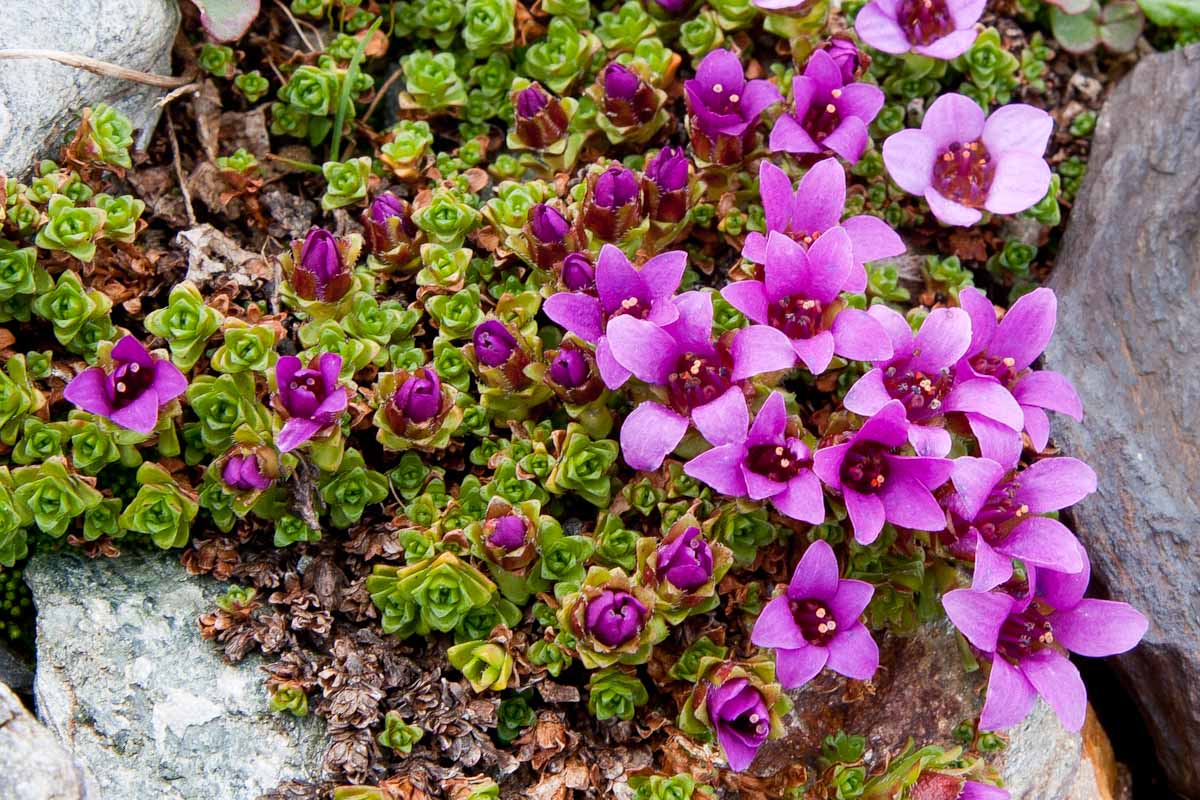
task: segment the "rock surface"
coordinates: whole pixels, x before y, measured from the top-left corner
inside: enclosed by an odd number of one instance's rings
[[[1200,568],[1200,414],[1200,220],[1200,102],[1200,45],[1184,49],[1147,57],[1116,88],[1100,117],[1085,179],[1067,229],[1051,284],[1059,296],[1058,327],[1045,355],[1046,366],[1069,376],[1082,398],[1086,416],[1082,426],[1058,416],[1054,439],[1066,454],[1088,461],[1099,475],[1099,491],[1073,508],[1076,527],[1092,558],[1094,584],[1145,612],[1152,624],[1140,647],[1114,661],[1143,710],[1171,783],[1180,794],[1200,798],[1200,626],[1200,596],[1195,587]]]
[[[840,730],[867,737],[866,761],[874,766],[899,753],[911,736],[918,747],[931,744],[954,746],[953,730],[961,723],[978,717],[984,680],[982,672],[965,673],[954,632],[945,623],[926,626],[919,636],[909,639],[886,638],[881,645],[881,668],[872,684],[873,694],[864,693],[865,685],[846,681],[827,672],[805,688],[791,693],[795,707],[785,720],[787,736],[764,746],[754,768],[761,775],[775,773],[795,761],[818,755],[823,738]],[[1118,766],[1102,729],[1091,714],[1082,734],[1068,733],[1045,704],[1040,702],[1026,721],[1007,732],[1008,748],[988,761],[1001,772],[1012,800],[1123,800],[1129,796],[1120,783]]]
[[[253,656],[238,665],[225,664],[214,647],[201,639],[196,620],[224,589],[215,581],[190,577],[170,554],[123,554],[119,560],[87,560],[74,555],[40,556],[31,561],[25,573],[38,609],[36,697],[40,718],[76,754],[101,797],[111,800],[128,798],[250,800],[284,780],[316,778],[324,751],[324,728],[313,716],[303,720],[269,712],[262,674]]]
[[[28,170],[39,157],[56,156],[58,146],[77,123],[82,107],[106,101],[128,115],[137,129],[150,131],[160,114],[156,104],[165,90],[101,76],[45,60],[5,60],[0,68],[0,172],[15,176]],[[5,0],[0,18],[0,47],[7,49],[52,49],[83,55],[146,72],[169,73],[171,47],[181,18],[176,0],[73,0],[69,3],[47,3],[40,0]]]
[[[4,644],[0,642],[0,684],[4,684],[18,692],[27,692],[32,688],[33,674],[29,666],[22,660],[8,650]]]
[[[26,800],[84,800],[88,795],[83,774],[65,747],[24,708],[19,698],[4,684],[0,682],[0,798]]]

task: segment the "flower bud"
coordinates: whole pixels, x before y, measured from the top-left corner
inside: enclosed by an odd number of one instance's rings
[[[500,367],[506,363],[517,348],[516,340],[503,323],[497,320],[488,320],[476,326],[473,335],[473,340],[476,357],[480,364],[490,367]]]
[[[618,647],[634,638],[644,625],[648,612],[646,607],[628,591],[608,589],[588,602],[586,613],[586,629],[598,641],[608,647]]]
[[[653,0],[657,5],[669,14],[674,15],[678,15],[691,5],[692,0]]]
[[[589,195],[585,200],[582,220],[585,227],[600,240],[607,242],[616,241],[641,220],[641,203],[638,180],[633,171],[621,166],[613,166],[596,175],[589,176]]]
[[[308,233],[299,249],[298,257],[294,257],[291,281],[297,295],[306,300],[334,302],[342,298],[351,287],[351,276],[343,258],[341,249],[335,236],[328,231],[314,227]]]
[[[415,254],[414,240],[419,232],[411,217],[411,210],[407,202],[389,193],[378,195],[362,216],[361,220],[367,245],[372,256],[394,266],[402,266],[412,261]]]
[[[830,55],[840,71],[844,83],[853,83],[857,77],[863,74],[870,62],[870,57],[864,53],[848,38],[836,36],[827,41],[820,49],[824,50]]]
[[[570,224],[561,213],[549,205],[542,203],[534,206],[531,211],[529,219],[530,229],[534,235],[541,243],[550,244],[561,244],[570,230]]]
[[[606,67],[603,73],[604,88],[606,99],[619,100],[627,102],[633,101],[642,82],[636,74],[625,66],[614,61]]]
[[[256,453],[252,453],[230,455],[221,472],[222,479],[226,486],[232,490],[239,492],[261,491],[266,489],[272,484],[273,479],[264,473]]]
[[[556,384],[566,389],[574,389],[582,385],[590,377],[590,369],[586,359],[579,350],[572,348],[562,348],[553,359],[550,365],[549,372],[550,379]]]
[[[515,550],[524,545],[528,528],[528,522],[522,517],[514,514],[510,514],[490,521],[495,525],[487,540],[488,544],[508,552]]]
[[[560,140],[566,133],[569,122],[568,116],[560,101],[547,93],[537,82],[516,93],[514,100],[516,134],[521,143],[533,149],[543,149]]]
[[[580,252],[575,252],[567,255],[562,261],[561,278],[566,287],[571,291],[580,291],[593,287],[595,282],[595,270],[587,254]]]
[[[661,106],[661,100],[652,87],[643,80],[636,72],[617,62],[613,62],[606,67],[602,74],[603,93],[602,104],[605,117],[614,125],[620,128],[627,128],[644,124],[653,118]]]
[[[403,430],[407,423],[422,424],[434,418],[439,412],[441,405],[441,385],[439,376],[434,370],[423,368],[407,378],[391,398],[388,407],[389,422],[398,430]]]
[[[657,222],[674,223],[683,220],[687,214],[690,179],[690,163],[683,147],[666,147],[661,150],[647,163],[644,174],[643,185],[646,209],[651,219]]]
[[[699,587],[709,580],[713,572],[713,554],[711,548],[697,527],[689,527],[682,535],[660,546],[657,553],[657,572],[671,584],[682,591],[690,591]]]
[[[596,204],[614,210],[632,201],[637,196],[637,179],[631,171],[623,167],[613,167],[601,174],[596,183],[593,198]]]

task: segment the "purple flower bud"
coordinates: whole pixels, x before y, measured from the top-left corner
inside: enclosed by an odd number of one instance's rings
[[[519,116],[526,119],[533,118],[549,104],[549,98],[540,85],[534,84],[518,93],[516,103],[516,111]]]
[[[614,166],[608,169],[597,179],[593,196],[594,201],[597,205],[611,209],[618,209],[632,202],[638,196],[638,185],[637,178],[631,170],[623,167]]]
[[[582,353],[573,348],[563,348],[557,354],[550,365],[549,372],[551,380],[558,385],[571,390],[581,385],[588,379],[590,371],[586,360]]]
[[[631,594],[622,590],[605,590],[602,594],[589,601],[586,610],[586,629],[598,641],[608,647],[618,647],[637,636],[643,625],[648,612],[646,607]]]
[[[688,528],[673,541],[660,545],[657,554],[657,570],[670,584],[683,591],[691,591],[701,586],[711,578],[713,569],[713,557],[711,548],[697,527]]]
[[[306,236],[297,253],[293,242],[293,264],[291,280],[296,293],[303,299],[334,302],[345,295],[351,284],[351,277],[343,259],[341,249],[335,236],[327,230],[313,227]]]
[[[603,74],[604,88],[606,98],[623,100],[631,103],[635,98],[642,82],[638,75],[620,63],[613,62],[606,67]]]
[[[434,418],[439,412],[441,405],[441,386],[439,377],[434,370],[422,368],[407,378],[391,398],[388,409],[389,421],[397,428],[403,428],[407,423],[418,424],[424,423]]]
[[[514,514],[510,514],[493,520],[494,528],[487,540],[489,544],[505,551],[510,552],[524,545],[528,528],[528,522],[522,517]]]
[[[562,263],[562,281],[570,291],[578,291],[586,289],[594,285],[595,279],[595,270],[588,256],[583,253],[577,252],[566,255]]]
[[[562,243],[570,229],[570,224],[562,214],[554,208],[543,203],[534,206],[530,213],[530,227],[535,237],[542,243]]]
[[[372,219],[379,224],[385,224],[388,219],[395,217],[405,218],[404,208],[400,200],[390,193],[384,193],[375,198],[370,209]]]
[[[840,72],[844,83],[853,83],[855,79],[867,65],[868,59],[850,39],[841,37],[834,37],[826,42],[822,49],[830,55]]]
[[[230,489],[240,492],[260,491],[268,488],[273,482],[271,478],[263,474],[256,455],[250,452],[249,454],[232,454],[227,460],[221,473],[222,480]]]
[[[473,334],[473,340],[476,357],[481,364],[490,367],[499,367],[506,363],[517,346],[516,340],[503,323],[497,320],[487,320],[476,327]]]
[[[644,174],[656,184],[660,192],[665,193],[682,190],[688,186],[689,172],[689,162],[683,147],[666,147],[661,150],[647,163]]]
[[[709,690],[706,701],[708,716],[731,769],[741,771],[747,768],[753,760],[759,748],[769,736],[771,727],[770,711],[760,691],[745,678],[735,678]]]
[[[691,5],[692,0],[655,0],[658,6],[668,13],[674,15],[678,15]]]

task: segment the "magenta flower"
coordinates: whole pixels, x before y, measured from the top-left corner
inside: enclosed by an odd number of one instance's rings
[[[864,581],[839,578],[837,559],[830,544],[818,539],[809,546],[796,568],[785,593],[771,600],[762,610],[753,628],[751,640],[755,645],[776,650],[776,676],[784,688],[793,689],[805,685],[825,668],[855,680],[867,680],[873,676],[879,665],[878,647],[860,618],[874,594],[874,586]]]
[[[817,154],[831,151],[852,164],[858,163],[870,141],[868,127],[883,106],[884,94],[878,87],[865,83],[847,82],[833,57],[823,50],[815,50],[809,58],[804,73],[793,78],[793,109],[777,119],[770,135],[769,146],[772,151],[799,154]]]
[[[641,221],[641,184],[637,176],[630,170],[622,166],[612,166],[597,175],[590,175],[587,182],[589,190],[583,202],[581,216],[584,227],[600,240],[608,242],[617,241]]]
[[[492,529],[487,539],[488,544],[506,552],[510,552],[524,546],[528,529],[528,523],[523,517],[513,514],[509,514],[490,521]]]
[[[699,157],[709,162],[727,165],[740,162],[752,149],[755,129],[764,110],[783,100],[779,90],[766,80],[746,80],[742,65],[737,56],[725,49],[716,49],[705,56],[698,66],[695,78],[685,81],[686,100],[689,111],[689,129],[693,148]]]
[[[620,388],[630,377],[630,371],[614,360],[605,328],[611,320],[622,317],[648,322],[652,326],[668,324],[677,320],[679,313],[672,299],[686,267],[687,255],[684,251],[667,251],[652,258],[639,268],[635,268],[619,248],[607,243],[600,251],[595,272],[597,297],[583,292],[559,292],[547,299],[543,310],[552,321],[584,340],[595,345],[597,362],[602,377],[610,389]]]
[[[1073,534],[1059,520],[1038,515],[1060,510],[1074,504],[1096,490],[1096,474],[1085,463],[1072,458],[1047,458],[1018,471],[1010,471],[991,459],[963,457],[955,460],[951,478],[956,491],[946,502],[957,539],[956,548],[973,556],[975,565],[972,589],[985,592],[1009,581],[1013,574],[1012,559],[1018,559],[1027,564],[1069,574],[1077,573],[1084,567],[1079,555],[1080,548]]]
[[[586,626],[588,633],[601,643],[610,648],[619,647],[636,637],[644,625],[649,615],[647,607],[631,594],[622,590],[605,590],[601,594],[588,602],[586,612]]]
[[[760,165],[760,192],[765,214],[767,235],[752,231],[747,234],[742,253],[743,257],[761,265],[766,261],[767,237],[772,232],[783,233],[807,248],[822,235],[839,226],[851,237],[852,269],[843,291],[862,292],[868,286],[864,263],[903,254],[906,250],[904,243],[885,221],[870,215],[857,215],[841,221],[846,195],[845,171],[835,158],[819,161],[806,173],[794,190],[790,179],[784,171],[765,160]]]
[[[109,419],[119,426],[145,434],[152,433],[158,422],[159,410],[186,390],[187,381],[183,373],[168,360],[153,358],[142,344],[134,336],[124,336],[111,350],[111,372],[99,366],[86,369],[72,380],[63,391],[64,398],[83,410]]]
[[[1028,566],[1030,585],[1020,598],[1001,591],[954,590],[943,596],[943,606],[951,620],[978,652],[991,659],[992,665],[980,726],[983,730],[999,730],[1015,725],[1026,717],[1040,694],[1069,731],[1081,730],[1087,707],[1086,690],[1075,666],[1069,661],[1068,652],[1090,657],[1102,657],[1125,652],[1137,645],[1149,626],[1143,614],[1125,603],[1083,598],[1090,575],[1086,554],[1079,548],[1084,568],[1074,576]]]
[[[712,341],[713,307],[709,293],[692,291],[675,298],[678,316],[675,321],[663,326],[627,315],[610,320],[607,330],[607,342],[614,369],[623,371],[621,384],[628,375],[665,390],[670,407],[651,401],[642,402],[628,415],[622,425],[620,439],[622,456],[631,468],[643,470],[657,469],[667,454],[674,450],[688,430],[690,417],[696,410],[718,399],[732,386],[732,358]]]
[[[750,426],[748,407],[741,389],[735,386],[715,401],[695,410],[691,417],[699,431],[713,447],[688,461],[684,466],[685,473],[725,495],[770,501],[779,512],[789,517],[816,525],[824,522],[825,510],[821,484],[812,470],[812,454],[802,440],[787,433],[787,418],[784,397],[776,391],[770,394]]]
[[[883,305],[875,305],[867,312],[884,326],[891,338],[894,353],[890,359],[878,362],[850,388],[843,401],[846,409],[863,416],[870,416],[895,399],[903,404],[909,421],[908,438],[919,455],[945,456],[951,445],[950,433],[941,426],[947,414],[962,413],[974,429],[976,424],[1007,428],[1011,434],[1019,431],[1022,424],[1022,411],[1007,390],[992,379],[978,378],[955,368],[971,343],[971,319],[963,309],[938,308],[930,313],[915,336],[905,317]],[[1000,460],[991,446],[992,438],[981,435],[979,442],[983,456]]]
[[[472,336],[476,358],[481,364],[491,367],[498,367],[504,365],[509,359],[517,348],[517,342],[504,323],[497,320],[487,320],[477,325]]]
[[[656,555],[657,572],[670,584],[681,591],[691,591],[703,585],[713,576],[713,555],[711,547],[703,537],[699,528],[692,526],[671,541],[662,544],[658,547]]]
[[[791,369],[798,358],[815,376],[825,371],[835,353],[847,359],[873,361],[892,357],[892,344],[883,326],[865,311],[847,307],[838,299],[851,273],[853,260],[849,235],[837,226],[815,240],[808,250],[779,232],[769,232],[764,281],[747,280],[730,283],[721,292],[725,299],[755,323],[737,333],[732,348],[735,367],[732,378],[739,380],[762,373]]]
[[[287,419],[276,438],[276,445],[283,454],[293,450],[316,436],[334,428],[348,405],[348,390],[340,385],[338,378],[342,363],[342,356],[332,353],[322,353],[313,358],[308,367],[304,369],[299,358],[291,355],[281,357],[276,366],[276,385],[275,406]]]
[[[855,43],[848,36],[844,35],[835,35],[829,39],[819,48],[830,55],[840,71],[844,83],[852,83],[868,66],[870,59],[863,54]]]
[[[994,305],[973,286],[960,291],[959,303],[972,319],[971,344],[960,367],[979,377],[989,377],[1008,389],[1020,406],[1023,417],[1023,427],[1036,451],[1041,452],[1048,443],[1050,428],[1047,410],[1063,413],[1078,421],[1082,420],[1082,403],[1070,381],[1059,373],[1046,370],[1030,370],[1031,363],[1041,354],[1053,333],[1056,319],[1056,297],[1051,289],[1039,288],[1019,298],[997,324]],[[973,432],[980,441],[987,440],[989,449],[1001,456],[997,460],[1006,465],[1014,464],[1023,449],[1019,433],[984,421],[972,421]]]
[[[921,775],[913,785],[908,794],[909,800],[1010,800],[1010,792],[998,787],[965,779],[960,776],[933,772],[926,772]]]
[[[230,455],[221,471],[221,477],[226,486],[235,491],[240,492],[262,491],[268,488],[273,482],[273,478],[263,473],[259,463],[258,457],[254,452],[244,454],[238,453]]]
[[[725,681],[721,686],[710,687],[706,700],[707,713],[720,745],[725,754],[730,769],[740,772],[749,767],[759,748],[768,738],[771,728],[770,711],[760,691],[745,678],[736,678]]]
[[[981,208],[995,214],[1014,214],[1032,207],[1046,195],[1052,176],[1043,156],[1054,122],[1046,112],[1025,104],[1010,104],[999,109],[985,119],[984,111],[972,100],[954,92],[940,96],[926,112],[920,129],[901,130],[885,140],[882,151],[885,164],[893,180],[907,192],[924,197],[935,217],[947,225],[972,226],[982,218]]]
[[[556,384],[567,389],[577,388],[590,378],[590,368],[585,357],[579,350],[571,348],[564,348],[559,350],[551,362],[548,370],[550,379]]]
[[[940,531],[946,527],[946,515],[931,492],[949,479],[953,462],[944,458],[896,455],[906,442],[908,425],[903,404],[895,400],[888,403],[876,413],[846,442],[819,449],[814,456],[813,470],[826,485],[842,492],[856,539],[860,544],[871,544],[879,535],[885,522],[915,530]]]
[[[314,226],[308,232],[293,260],[292,274],[290,278],[297,295],[303,299],[327,302],[334,302],[342,298],[351,288],[352,275],[344,260],[342,250],[336,237],[326,230]],[[293,243],[293,254],[296,249]]]
[[[570,230],[570,224],[561,213],[551,206],[540,202],[531,209],[529,217],[530,230],[539,242],[546,244],[561,244]]]
[[[441,381],[436,371],[428,368],[420,368],[406,378],[399,388],[388,401],[386,412],[389,421],[397,431],[405,430],[409,424],[422,424],[436,417],[442,405]]]
[[[885,53],[899,55],[911,52],[937,59],[950,60],[962,55],[974,44],[977,34],[975,27],[985,8],[985,0],[873,0],[858,12],[855,23],[856,34],[867,44]]]
[[[593,288],[595,281],[595,270],[588,255],[581,252],[569,253],[562,261],[561,268],[561,278],[564,285],[572,292],[577,292]]]
[[[647,161],[643,174],[643,203],[650,218],[656,222],[673,223],[683,221],[689,210],[690,164],[683,147],[665,147]]]

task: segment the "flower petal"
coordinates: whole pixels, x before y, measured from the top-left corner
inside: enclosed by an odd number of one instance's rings
[[[989,418],[1015,431],[1020,431],[1024,424],[1024,415],[1017,401],[1007,389],[992,379],[982,378],[958,382],[944,399],[941,410],[946,413],[957,412],[972,412]]]
[[[813,470],[826,485],[835,488],[841,488],[840,472],[843,461],[850,448],[849,442],[818,449],[813,457]]]
[[[986,697],[979,724],[981,730],[990,731],[1001,730],[1012,727],[1026,718],[1037,700],[1037,692],[1021,672],[1002,658],[993,658]]]
[[[779,650],[776,655],[776,678],[784,688],[795,689],[804,685],[818,675],[825,666],[830,652],[826,647],[806,645],[797,649]]]
[[[1041,157],[1045,151],[1054,126],[1053,118],[1044,110],[1023,103],[1011,103],[996,110],[987,118],[982,135],[982,141],[989,153],[996,154],[1014,151]]]
[[[995,461],[1008,468],[1014,467],[1022,451],[1022,441],[1019,433],[1002,424],[980,415],[969,413],[965,415],[972,432],[976,439],[982,456]]]
[[[810,544],[801,558],[794,571],[787,589],[787,597],[796,601],[811,599],[830,601],[836,596],[839,586],[839,570],[836,556],[831,546],[823,540],[818,539]]]
[[[647,303],[651,300],[649,289],[644,279],[621,250],[612,244],[605,244],[601,249],[596,262],[596,289],[605,311],[610,314],[620,309],[623,301],[632,297]]]
[[[791,342],[783,332],[765,325],[753,325],[738,332],[735,337],[731,350],[734,362],[733,381],[739,381],[759,374],[791,369],[795,362],[796,356]]]
[[[962,30],[973,26],[981,17],[986,5],[986,0],[947,0],[946,5],[956,29]]]
[[[861,416],[872,416],[888,404],[892,399],[886,388],[883,377],[883,369],[876,367],[863,375],[850,387],[845,396],[843,402],[845,409]]]
[[[1034,516],[1024,520],[1016,526],[1002,544],[997,547],[999,551],[1030,564],[1062,573],[1078,573],[1083,567],[1075,537],[1061,522],[1050,518]]]
[[[1047,193],[1051,178],[1050,168],[1042,157],[1020,152],[1008,152],[996,157],[995,172],[985,205],[988,211],[997,214],[1014,214],[1030,208],[1042,199]]]
[[[617,390],[627,382],[632,375],[630,371],[618,363],[614,357],[607,337],[602,336],[596,344],[596,361],[599,373],[606,386],[611,390]]]
[[[792,209],[791,226],[793,230],[811,235],[838,225],[845,204],[846,190],[845,170],[835,158],[826,158],[813,165],[799,181]]]
[[[1056,322],[1057,306],[1056,296],[1051,289],[1040,287],[1018,299],[1000,321],[989,349],[990,354],[997,357],[1013,358],[1012,370],[1019,371],[1026,369],[1041,354],[1052,337]]]
[[[743,391],[739,386],[733,386],[720,396],[713,400],[694,409],[691,416],[693,424],[710,444],[717,445],[740,443],[746,440],[749,426],[749,412]]]
[[[812,244],[807,253],[807,266],[802,272],[804,283],[803,294],[807,297],[828,304],[835,300],[843,289],[849,276],[853,260],[851,241],[848,235],[839,225],[829,229]],[[770,287],[770,242],[768,248],[768,291]]]
[[[877,496],[863,494],[843,486],[844,498],[848,514],[852,523],[855,539],[860,544],[869,545],[877,539],[885,521],[885,513],[883,501]]]
[[[154,362],[154,377],[150,386],[158,398],[159,407],[164,405],[184,393],[188,385],[186,377],[174,364],[167,360],[161,359]]]
[[[951,366],[966,352],[971,340],[970,317],[960,308],[938,308],[930,313],[920,327],[913,344],[913,357],[910,363],[910,369],[933,374]]]
[[[113,422],[123,427],[145,434],[153,432],[158,420],[159,403],[157,394],[153,391],[145,391],[129,404],[112,412],[109,417]]]
[[[968,207],[946,198],[931,188],[925,191],[923,196],[935,217],[944,224],[961,227],[969,227],[980,221],[982,214],[978,209]]]
[[[684,464],[684,473],[708,485],[720,494],[736,497],[746,496],[748,491],[741,469],[745,456],[745,448],[739,444],[729,444],[715,447],[699,454]]]
[[[602,334],[602,319],[601,304],[596,298],[582,293],[566,292],[558,292],[547,299],[543,306],[546,315],[559,326],[590,343],[595,343]]]
[[[819,153],[822,149],[804,129],[796,119],[789,114],[785,113],[776,120],[770,133],[768,142],[769,148],[772,152],[785,152],[795,154]]]
[[[893,350],[890,338],[887,332],[877,320],[862,310],[846,306],[839,312],[834,320],[831,330],[834,341],[834,352],[843,358],[860,361],[882,361],[892,358]]]
[[[1057,715],[1064,728],[1071,732],[1081,731],[1086,716],[1087,702],[1086,689],[1076,667],[1065,657],[1055,651],[1041,650],[1023,659],[1020,664],[1020,671]]]
[[[754,625],[751,636],[751,642],[756,646],[768,648],[800,649],[808,646],[801,630],[795,620],[790,607],[789,598],[784,594],[769,601],[760,613]]]
[[[787,412],[784,397],[778,392],[772,391],[756,414],[753,424],[750,428],[747,440],[749,444],[780,443],[785,432]]]
[[[937,153],[937,145],[931,137],[921,130],[907,129],[893,134],[884,141],[882,151],[885,165],[890,176],[905,191],[915,195],[924,195],[931,186],[934,164]]]
[[[861,623],[855,623],[835,636],[828,644],[829,656],[825,666],[829,669],[854,680],[868,680],[875,674],[879,663],[879,651],[876,643],[867,628]]]
[[[1013,576],[1013,567],[1011,558],[999,552],[988,544],[982,536],[976,536],[976,544],[971,589],[981,592],[987,592],[1007,582]]]
[[[1013,395],[1022,406],[1033,406],[1062,413],[1078,421],[1082,420],[1083,412],[1082,403],[1071,381],[1061,374],[1048,370],[1028,372],[1013,388]]]
[[[653,402],[642,402],[623,421],[620,433],[621,453],[627,465],[636,470],[656,470],[663,460],[678,444],[686,433],[689,425],[687,418],[660,404]]]
[[[75,376],[62,392],[64,398],[83,410],[96,415],[108,417],[114,410],[111,402],[108,398],[108,376],[104,369],[92,366]]]
[[[880,259],[893,257],[904,253],[906,248],[900,236],[883,220],[870,215],[857,215],[842,221],[841,225],[851,237],[853,257],[857,263],[870,262]]]
[[[828,367],[835,352],[835,340],[833,334],[828,331],[822,331],[807,339],[790,340],[791,347],[795,354],[813,375],[821,375]]]
[[[982,292],[974,287],[964,287],[959,293],[959,305],[970,316],[972,337],[966,356],[973,356],[990,349],[990,344],[998,327],[995,307]]]
[[[696,291],[688,291],[674,298],[674,305],[679,313],[673,322],[662,327],[674,341],[676,352],[690,352],[696,354],[708,354],[713,352],[712,337],[713,313],[712,295],[708,292]]]
[[[784,171],[764,158],[760,163],[759,180],[759,191],[764,210],[767,231],[783,231],[788,228],[793,211],[794,194],[791,179]]]
[[[969,50],[977,39],[977,32],[974,28],[957,31],[939,39],[928,45],[915,46],[913,52],[926,57],[944,60],[952,60]]]
[[[1126,603],[1093,599],[1085,599],[1073,608],[1053,613],[1050,618],[1056,641],[1074,653],[1090,657],[1104,657],[1126,652],[1136,646],[1146,632],[1149,624],[1147,618],[1134,608]]]
[[[322,427],[318,422],[304,418],[294,417],[286,421],[276,438],[276,445],[282,454],[295,449],[311,439]]]
[[[828,135],[820,142],[824,147],[840,156],[850,164],[856,164],[865,152],[870,140],[866,122],[857,117],[851,116],[842,119],[841,123]]]
[[[886,519],[894,524],[918,530],[931,531],[942,531],[946,526],[945,513],[932,494],[921,482],[908,473],[892,471],[879,494],[885,508]]]
[[[665,384],[677,361],[679,354],[675,339],[653,323],[623,314],[609,321],[605,337],[614,360],[638,378],[650,384],[661,385]]]
[[[853,623],[858,622],[860,617],[867,607],[874,594],[875,587],[866,581],[848,579],[839,581],[836,593],[829,601],[829,606],[835,620],[840,627],[848,627]]]
[[[726,285],[721,291],[721,295],[727,302],[753,322],[760,324],[767,324],[768,320],[767,313],[768,302],[766,296],[764,283],[756,280],[740,280]]]
[[[143,368],[150,368],[153,364],[153,360],[145,346],[135,337],[131,335],[125,335],[113,347],[110,352],[112,359],[123,362],[136,363]]]
[[[1009,595],[997,592],[985,592],[968,589],[955,589],[945,594],[942,599],[948,618],[970,643],[982,651],[989,653],[995,652],[1001,628],[1012,610],[1014,601]]]
[[[772,505],[784,516],[814,525],[821,525],[825,519],[824,497],[820,482],[812,471],[805,469],[790,480],[785,491],[771,498]]]
[[[937,98],[928,108],[922,122],[921,130],[931,138],[939,152],[948,148],[951,144],[972,142],[980,138],[984,130],[985,116],[983,109],[975,101],[964,95],[956,93],[946,93]]]
[[[1038,514],[1060,510],[1076,503],[1097,489],[1097,476],[1092,468],[1078,459],[1067,457],[1054,457],[1040,460],[1021,472],[1018,479],[1019,484],[1014,497],[1018,503],[1026,505],[1032,513]]]
[[[991,459],[963,456],[955,459],[950,477],[957,492],[952,498],[950,506],[953,511],[967,521],[973,521],[984,505],[992,491],[1005,473],[1005,468]]]
[[[911,45],[904,31],[897,22],[894,16],[889,16],[882,7],[883,3],[871,2],[860,10],[855,20],[855,31],[864,42],[874,48],[893,55],[899,55],[910,51]]]
[[[676,292],[687,266],[687,252],[680,250],[673,250],[660,253],[646,261],[638,271],[641,275],[653,298],[669,298]]]
[[[885,103],[885,96],[882,90],[876,86],[865,83],[852,83],[843,86],[841,96],[832,100],[842,117],[855,117],[868,124],[873,121]]]
[[[766,264],[764,269],[766,294],[768,302],[773,302],[799,295],[807,297],[805,293],[808,284],[807,275],[810,269],[808,253],[803,246],[786,235],[772,231],[768,236]]]

